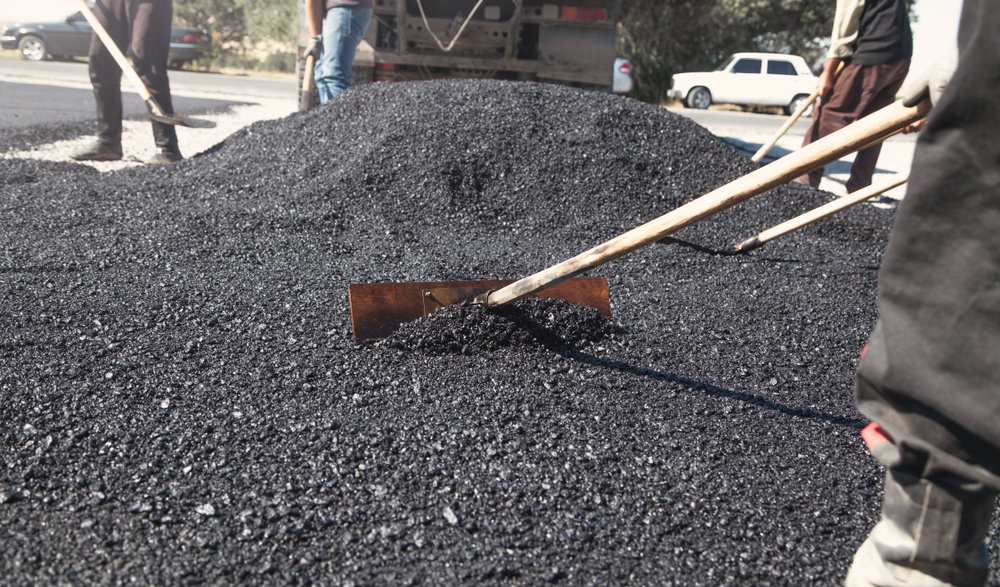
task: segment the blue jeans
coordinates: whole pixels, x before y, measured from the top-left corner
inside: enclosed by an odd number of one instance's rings
[[[323,41],[323,48],[314,70],[314,77],[321,103],[325,104],[350,86],[350,74],[357,46],[360,42],[372,18],[372,8],[335,7],[328,10],[324,19],[322,31]]]

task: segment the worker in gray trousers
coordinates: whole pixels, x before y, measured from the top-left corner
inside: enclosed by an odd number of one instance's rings
[[[156,102],[168,114],[173,114],[173,109],[167,70],[173,9],[173,0],[98,0],[94,6],[94,15],[123,53],[131,52],[136,71]],[[109,50],[95,32],[92,36],[89,54],[89,69],[97,108],[98,136],[95,142],[70,154],[71,159],[81,161],[112,161],[122,159],[122,118],[121,69]],[[182,159],[174,126],[155,120],[151,122],[157,153],[146,163],[161,164],[175,162]]]
[[[857,553],[846,579],[848,587],[980,586],[988,579],[989,563],[985,542],[1000,489],[1000,74],[1000,0],[965,0],[955,60],[944,59],[907,90],[903,104],[914,105],[929,93],[934,106],[918,139],[907,193],[900,205],[879,275],[879,318],[858,368],[855,391],[858,408],[874,422],[862,433],[874,457],[887,468],[881,518]]]

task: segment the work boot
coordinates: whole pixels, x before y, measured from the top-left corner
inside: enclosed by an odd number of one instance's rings
[[[985,583],[988,573],[988,557],[985,540],[989,529],[997,493],[979,483],[938,483],[891,468],[886,478],[881,519],[856,554],[845,582],[846,587],[978,587]]]
[[[154,142],[157,149],[157,154],[151,159],[147,161],[147,164],[165,164],[179,161],[183,159],[178,146],[178,139],[175,126],[156,121],[151,121],[151,124],[154,137]]]
[[[167,148],[160,148],[154,156],[145,163],[152,165],[165,164],[180,161],[184,158],[179,151],[179,150]]]
[[[69,155],[71,159],[78,161],[114,161],[121,160],[123,156],[121,143],[112,143],[98,140],[85,147],[73,152]]]

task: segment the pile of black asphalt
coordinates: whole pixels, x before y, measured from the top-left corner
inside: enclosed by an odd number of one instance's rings
[[[0,182],[0,537],[0,573],[5,584],[540,585],[837,585],[879,512],[883,472],[857,434],[867,420],[852,405],[855,361],[876,319],[876,274],[895,212],[862,205],[743,255],[727,254],[736,242],[829,200],[832,195],[797,185],[778,188],[676,234],[697,247],[657,243],[590,272],[608,278],[613,318],[564,302],[531,300],[500,314],[464,306],[412,323],[386,341],[354,343],[346,288],[351,283],[519,278],[559,262],[755,169],[756,165],[686,118],[627,98],[530,83],[457,81],[360,86],[313,112],[248,126],[207,152],[173,165],[88,174],[73,166],[15,167],[23,180]],[[996,562],[1000,534],[994,526],[989,547]]]
[[[0,127],[0,147],[3,151],[24,150],[62,140],[70,140],[94,134],[96,125],[93,120],[68,123],[47,123],[24,126],[10,126]]]

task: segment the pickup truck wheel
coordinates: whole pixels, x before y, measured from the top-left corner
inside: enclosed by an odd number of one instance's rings
[[[19,40],[18,49],[25,60],[40,61],[44,59],[47,53],[47,47],[44,41],[40,38],[34,35],[26,35]]]
[[[706,87],[696,87],[690,90],[686,98],[685,103],[689,108],[703,109],[707,109],[712,102],[711,92]]]
[[[809,96],[807,95],[797,95],[785,109],[786,115],[790,115],[797,111],[801,104],[807,100]],[[808,117],[812,115],[814,104],[812,104],[801,116]]]

